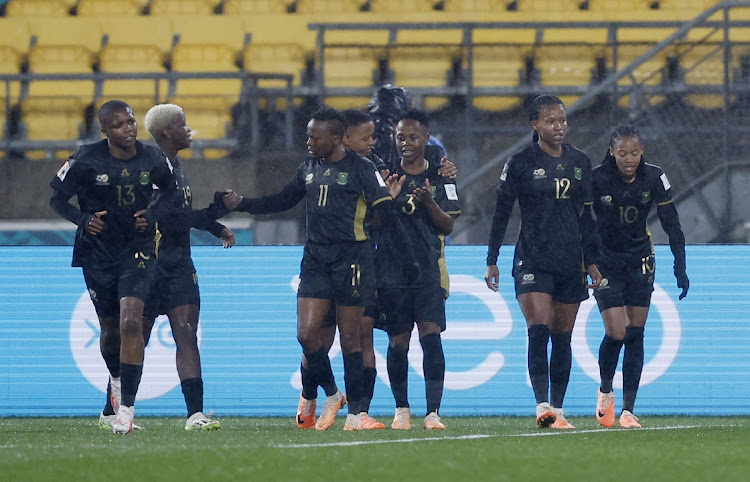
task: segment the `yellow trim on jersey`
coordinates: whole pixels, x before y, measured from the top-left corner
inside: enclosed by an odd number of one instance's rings
[[[376,200],[371,204],[373,207],[382,202],[389,200],[393,200],[394,199],[390,196],[386,196],[382,198],[380,198],[377,200]]]
[[[440,256],[438,260],[438,264],[440,273],[441,287],[445,290],[445,294],[446,300],[450,294],[450,281],[446,263],[445,254],[445,235],[438,235],[441,242],[441,247]]]
[[[358,199],[357,204],[354,220],[354,233],[356,241],[363,241],[367,239],[367,237],[364,228],[364,222],[367,212],[368,207],[363,193],[361,193]]]
[[[447,211],[446,214],[451,215],[456,215],[456,216],[460,215],[462,211],[459,209],[460,210],[452,211]]]
[[[650,242],[650,244],[651,250],[650,248],[651,255],[654,255],[655,251],[654,252],[654,247],[652,235],[648,227],[648,225],[646,225],[646,232]]]
[[[674,201],[671,199],[669,200],[661,203],[657,203],[658,206],[661,206],[666,205],[671,203]]]
[[[160,242],[162,238],[162,235],[160,231],[157,222],[155,229],[154,242],[155,240],[155,255],[157,259],[159,255],[159,252]]]

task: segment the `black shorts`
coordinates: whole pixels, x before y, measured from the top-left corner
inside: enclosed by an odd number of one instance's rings
[[[445,290],[439,286],[434,287],[410,288],[381,288],[378,292],[381,305],[382,321],[385,325],[385,331],[390,335],[397,335],[411,331],[415,323],[424,322],[431,322],[439,325],[442,333],[446,328],[445,301]],[[380,325],[376,318],[376,326]]]
[[[517,267],[513,271],[515,286],[516,297],[524,293],[539,292],[551,295],[555,302],[570,304],[576,304],[588,298],[586,274],[579,270],[572,270],[565,274],[545,272],[529,266]]]
[[[627,266],[604,262],[597,266],[606,282],[593,292],[600,312],[615,307],[631,306],[636,307],[649,307],[652,296],[655,273],[655,259],[653,255],[642,258],[635,264]]]
[[[145,303],[148,299],[156,268],[156,258],[155,253],[125,252],[118,262],[105,265],[98,265],[94,264],[83,267],[84,280],[98,316],[103,317],[119,316],[119,302],[122,297],[133,297],[141,300]]]
[[[297,296],[301,298],[312,298],[331,299],[336,306],[364,306],[372,302],[376,286],[373,253],[371,243],[365,242],[344,242],[332,244],[318,244],[309,242],[305,245],[303,258],[301,263],[300,282],[298,288]]]
[[[159,275],[153,285],[149,299],[144,310],[144,317],[151,319],[155,318],[162,314],[166,314],[173,309],[179,306],[188,305],[195,305],[200,307],[200,293],[197,272],[184,272],[169,276]]]

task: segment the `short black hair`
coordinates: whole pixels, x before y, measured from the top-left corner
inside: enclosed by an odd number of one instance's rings
[[[366,113],[359,110],[353,109],[347,109],[342,112],[346,122],[346,128],[353,128],[373,121],[370,115]]]
[[[343,137],[346,125],[346,120],[341,112],[335,109],[328,107],[324,107],[315,112],[312,116],[312,120],[325,121],[330,122],[332,129],[332,133]]]
[[[98,112],[98,117],[100,125],[104,126],[106,121],[110,121],[116,111],[125,109],[129,109],[132,111],[131,107],[123,101],[119,100],[111,100],[104,103],[100,108]]]
[[[547,94],[540,94],[534,98],[529,104],[527,110],[528,115],[530,121],[538,120],[540,113],[542,107],[548,105],[561,105],[564,109],[564,104],[561,99],[553,95]]]
[[[418,122],[425,128],[429,128],[429,120],[427,115],[423,111],[416,109],[412,109],[405,113],[398,121],[405,120],[414,120]]]

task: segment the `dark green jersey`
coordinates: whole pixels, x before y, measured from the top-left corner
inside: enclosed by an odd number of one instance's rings
[[[563,145],[562,157],[553,157],[544,152],[536,142],[507,159],[497,189],[497,203],[488,246],[487,265],[495,264],[514,202],[518,199],[521,215],[521,229],[515,250],[514,263],[529,263],[545,271],[559,273],[581,269],[584,259],[582,236],[593,239],[594,233],[585,232],[581,225],[581,216],[586,205],[590,206],[592,202],[591,185],[591,161],[583,152],[567,144]],[[594,257],[589,248],[594,243],[587,243],[587,260]]]
[[[439,163],[428,163],[428,168],[422,173],[413,175],[406,173],[399,164],[395,172],[399,176],[406,175],[402,190],[394,201],[394,208],[406,232],[408,241],[413,249],[413,256],[421,271],[420,285],[443,286],[447,293],[448,288],[444,254],[445,236],[438,228],[422,204],[414,201],[412,192],[417,188],[426,186],[426,180],[429,179],[435,201],[443,211],[455,217],[461,213],[459,198],[454,181],[438,174]],[[379,285],[383,287],[403,287],[408,286],[403,272],[403,253],[393,238],[397,234],[387,226],[380,233],[376,256],[379,278]]]
[[[306,203],[307,239],[312,242],[328,244],[343,241],[363,241],[368,239],[364,224],[369,208],[386,200],[391,199],[385,184],[372,161],[354,152],[347,151],[343,159],[330,164],[323,159],[309,159],[301,164],[294,179],[287,184],[279,194],[253,199],[243,199],[237,210],[255,214],[262,214],[285,211],[304,199]]]
[[[136,156],[126,160],[117,159],[110,154],[107,139],[97,143],[81,146],[61,168],[51,182],[54,192],[52,205],[65,204],[65,217],[79,225],[74,249],[73,266],[82,266],[87,263],[105,264],[117,261],[125,249],[147,252],[153,250],[155,233],[154,225],[163,211],[164,203],[159,201],[160,209],[155,206],[149,210],[150,228],[144,232],[136,232],[134,214],[141,209],[147,209],[152,201],[155,185],[164,192],[172,192],[176,188],[171,166],[161,151],[136,141]],[[99,211],[108,212],[102,217],[105,227],[99,236],[88,235],[83,219]],[[78,210],[67,202],[72,196],[77,196]]]
[[[627,184],[623,179],[612,156],[593,169],[593,184],[594,208],[597,218],[601,257],[611,262],[640,263],[641,258],[653,254],[653,247],[650,233],[647,226],[647,217],[655,203],[660,219],[673,247],[684,250],[684,238],[673,202],[671,186],[664,171],[657,166],[646,163],[643,158],[637,169],[634,180]]]

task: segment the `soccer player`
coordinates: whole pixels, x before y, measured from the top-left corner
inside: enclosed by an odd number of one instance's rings
[[[215,430],[221,428],[220,421],[212,419],[203,412],[203,381],[201,375],[201,363],[197,340],[197,331],[199,322],[200,300],[198,277],[191,257],[190,238],[191,227],[209,231],[222,241],[224,248],[230,248],[236,241],[233,231],[215,221],[217,217],[227,212],[223,204],[198,211],[192,209],[192,195],[182,159],[177,155],[180,150],[189,148],[192,142],[190,130],[182,107],[172,104],[160,104],[150,108],[145,117],[145,126],[172,164],[178,188],[168,199],[172,209],[156,226],[161,237],[156,270],[156,279],[151,296],[146,305],[144,316],[151,327],[159,314],[167,314],[176,346],[176,364],[187,409],[186,430]]]
[[[516,296],[527,323],[528,335],[528,370],[537,405],[536,420],[538,426],[565,429],[575,428],[566,419],[562,408],[572,364],[571,336],[580,302],[588,298],[586,274],[593,280],[589,287],[598,287],[601,276],[595,263],[596,245],[593,226],[590,160],[583,152],[564,142],[568,126],[562,101],[555,96],[544,94],[536,97],[529,103],[528,114],[534,132],[532,144],[506,160],[497,189],[497,201],[489,239],[485,280],[491,290],[498,291],[499,273],[496,261],[514,203],[518,199],[521,216],[521,230],[515,248],[512,272],[514,278]],[[548,361],[547,348],[550,338],[552,342],[551,354]]]
[[[305,198],[307,217],[307,240],[304,251],[297,297],[297,337],[309,366],[302,367],[303,397],[315,396],[319,384],[328,395],[320,416],[315,423],[315,429],[326,430],[333,425],[337,413],[348,401],[349,409],[344,430],[362,430],[366,424],[360,414],[363,365],[359,327],[364,307],[375,293],[374,254],[363,224],[369,208],[378,212],[383,223],[400,233],[401,250],[411,252],[403,227],[392,213],[392,201],[384,181],[371,161],[352,151],[347,151],[342,144],[346,122],[342,114],[334,109],[324,108],[314,114],[307,127],[307,146],[309,158],[301,164],[295,177],[277,194],[255,199],[225,198],[226,207],[254,214],[280,212],[289,209]],[[336,308],[336,318],[344,361],[346,396],[336,388],[328,355],[320,336],[320,330],[333,302]],[[418,279],[420,272],[419,267],[410,261],[405,261],[402,266],[410,280]]]
[[[618,424],[624,428],[641,428],[633,410],[644,362],[643,338],[653,287],[655,272],[655,261],[652,241],[647,225],[647,216],[655,203],[660,221],[667,235],[674,258],[674,274],[681,292],[678,299],[682,300],[688,293],[689,281],[686,272],[685,240],[676,209],[672,201],[671,185],[662,169],[644,161],[644,146],[638,130],[632,126],[619,126],[612,133],[609,147],[602,163],[593,169],[593,195],[600,245],[599,269],[605,280],[594,293],[605,327],[605,335],[599,348],[599,363],[601,382],[597,398],[596,418],[604,427],[612,427],[615,423],[614,395],[612,385],[621,349],[624,345],[623,367],[623,405]]]
[[[165,201],[177,188],[169,161],[161,151],[137,141],[137,124],[131,108],[124,101],[112,100],[102,105],[98,113],[101,129],[107,139],[80,147],[62,167],[52,181],[53,194],[50,201],[51,208],[62,217],[78,225],[71,266],[82,267],[85,281],[100,322],[100,349],[109,371],[111,385],[120,388],[112,393],[122,395],[119,401],[114,395],[111,401],[117,415],[113,424],[114,433],[126,434],[132,431],[135,400],[143,368],[144,342],[142,319],[144,304],[148,297],[155,270],[156,254],[155,225],[169,207]],[[153,184],[159,188],[160,194],[152,204]],[[68,201],[76,195],[78,207]],[[137,228],[137,217],[142,219]]]
[[[401,271],[401,259],[405,256],[392,241],[395,233],[385,227],[381,232],[376,257],[379,274],[378,292],[389,340],[387,362],[389,379],[396,406],[395,415],[391,425],[393,429],[407,430],[411,428],[411,415],[408,399],[408,352],[412,331],[416,323],[423,352],[423,367],[426,389],[427,410],[423,425],[428,430],[446,428],[438,415],[444,386],[445,360],[440,335],[446,328],[445,301],[448,295],[448,276],[445,268],[444,247],[445,237],[452,232],[454,220],[461,212],[455,183],[439,174],[437,166],[425,159],[425,147],[429,137],[427,116],[421,111],[413,110],[406,113],[397,124],[396,137],[401,159],[390,179],[389,190],[396,206],[396,212],[409,235],[414,251],[415,260],[420,267],[422,275],[418,284],[410,284]]]
[[[372,150],[382,159],[389,172],[393,172],[400,162],[400,153],[395,139],[397,122],[412,108],[411,96],[406,88],[389,84],[377,88],[367,106],[367,111],[373,119],[375,144]],[[436,165],[447,162],[446,151],[440,140],[431,135],[425,148],[425,156],[427,160]],[[455,179],[455,174],[449,177]]]

